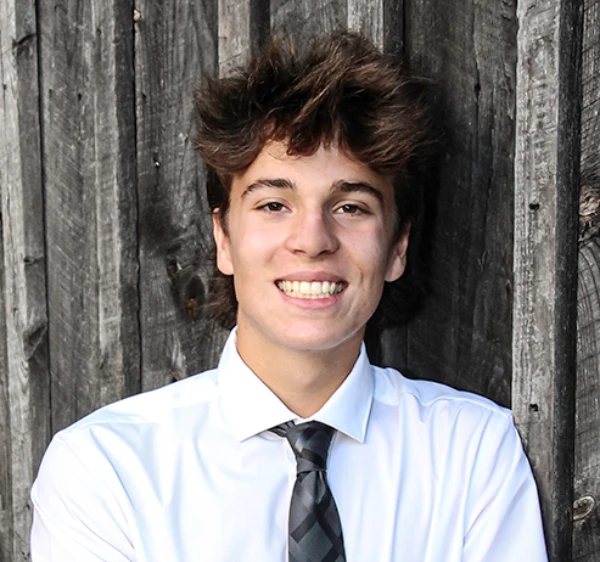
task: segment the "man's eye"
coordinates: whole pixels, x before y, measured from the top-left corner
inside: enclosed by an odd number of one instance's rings
[[[344,214],[358,214],[366,212],[363,209],[356,205],[352,204],[344,204],[338,208],[337,212]]]
[[[284,205],[282,203],[276,202],[268,202],[260,207],[260,208],[269,212],[279,212],[285,209]]]

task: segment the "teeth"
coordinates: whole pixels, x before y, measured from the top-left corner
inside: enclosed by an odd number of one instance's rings
[[[303,281],[279,281],[277,284],[278,288],[288,295],[298,298],[310,298],[314,299],[321,298],[325,298],[340,293],[344,288],[344,283],[339,283],[326,281],[322,282],[316,281],[311,282]]]

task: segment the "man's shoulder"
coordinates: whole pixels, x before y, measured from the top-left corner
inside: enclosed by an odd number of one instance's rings
[[[137,477],[153,470],[159,471],[181,452],[182,443],[189,443],[213,408],[218,391],[216,370],[210,370],[160,388],[129,397],[100,408],[59,432],[54,436],[44,456],[38,478],[45,483],[34,488],[39,496],[40,489],[48,490],[49,482],[60,480],[66,490],[67,475],[93,486],[102,484],[114,492],[122,487],[132,488]],[[64,471],[65,462],[70,467],[68,472]]]
[[[63,437],[74,437],[78,434],[86,433],[95,428],[112,428],[130,426],[156,425],[171,417],[185,416],[191,412],[201,413],[203,406],[207,406],[213,399],[217,391],[217,369],[212,369],[189,377],[162,387],[128,397],[102,407],[79,420],[60,432]]]
[[[386,368],[374,367],[375,381],[376,388],[375,395],[377,399],[390,404],[396,404],[400,407],[406,407],[411,404],[420,411],[429,413],[440,412],[453,413],[454,415],[470,413],[476,416],[485,418],[490,417],[498,419],[500,422],[512,420],[512,414],[510,410],[499,405],[486,397],[467,391],[459,390],[442,383],[426,380],[409,378],[392,368]]]
[[[500,450],[507,462],[522,455],[522,447],[511,411],[495,403],[488,398],[432,381],[408,379],[393,369],[383,369],[375,368],[375,399],[379,404],[377,417],[387,421],[376,426],[378,430],[396,437],[399,446],[407,450],[425,449],[433,454],[432,463],[437,463],[436,474],[442,474],[447,463],[469,464],[486,470],[486,463],[479,458],[479,453],[495,458]]]

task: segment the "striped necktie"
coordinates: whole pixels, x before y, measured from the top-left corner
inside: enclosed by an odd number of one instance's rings
[[[328,450],[335,430],[320,422],[312,421],[296,425],[289,421],[270,430],[276,434],[287,439],[291,446],[297,461],[297,475],[292,494],[289,521],[289,562],[345,562],[343,538],[339,515],[326,476],[326,466]]]

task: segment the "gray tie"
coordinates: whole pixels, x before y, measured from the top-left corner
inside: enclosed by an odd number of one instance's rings
[[[343,538],[339,515],[326,478],[326,465],[329,446],[335,430],[320,422],[313,421],[297,425],[289,421],[270,430],[276,434],[287,438],[297,459],[297,477],[292,494],[289,521],[289,562],[345,562]]]

